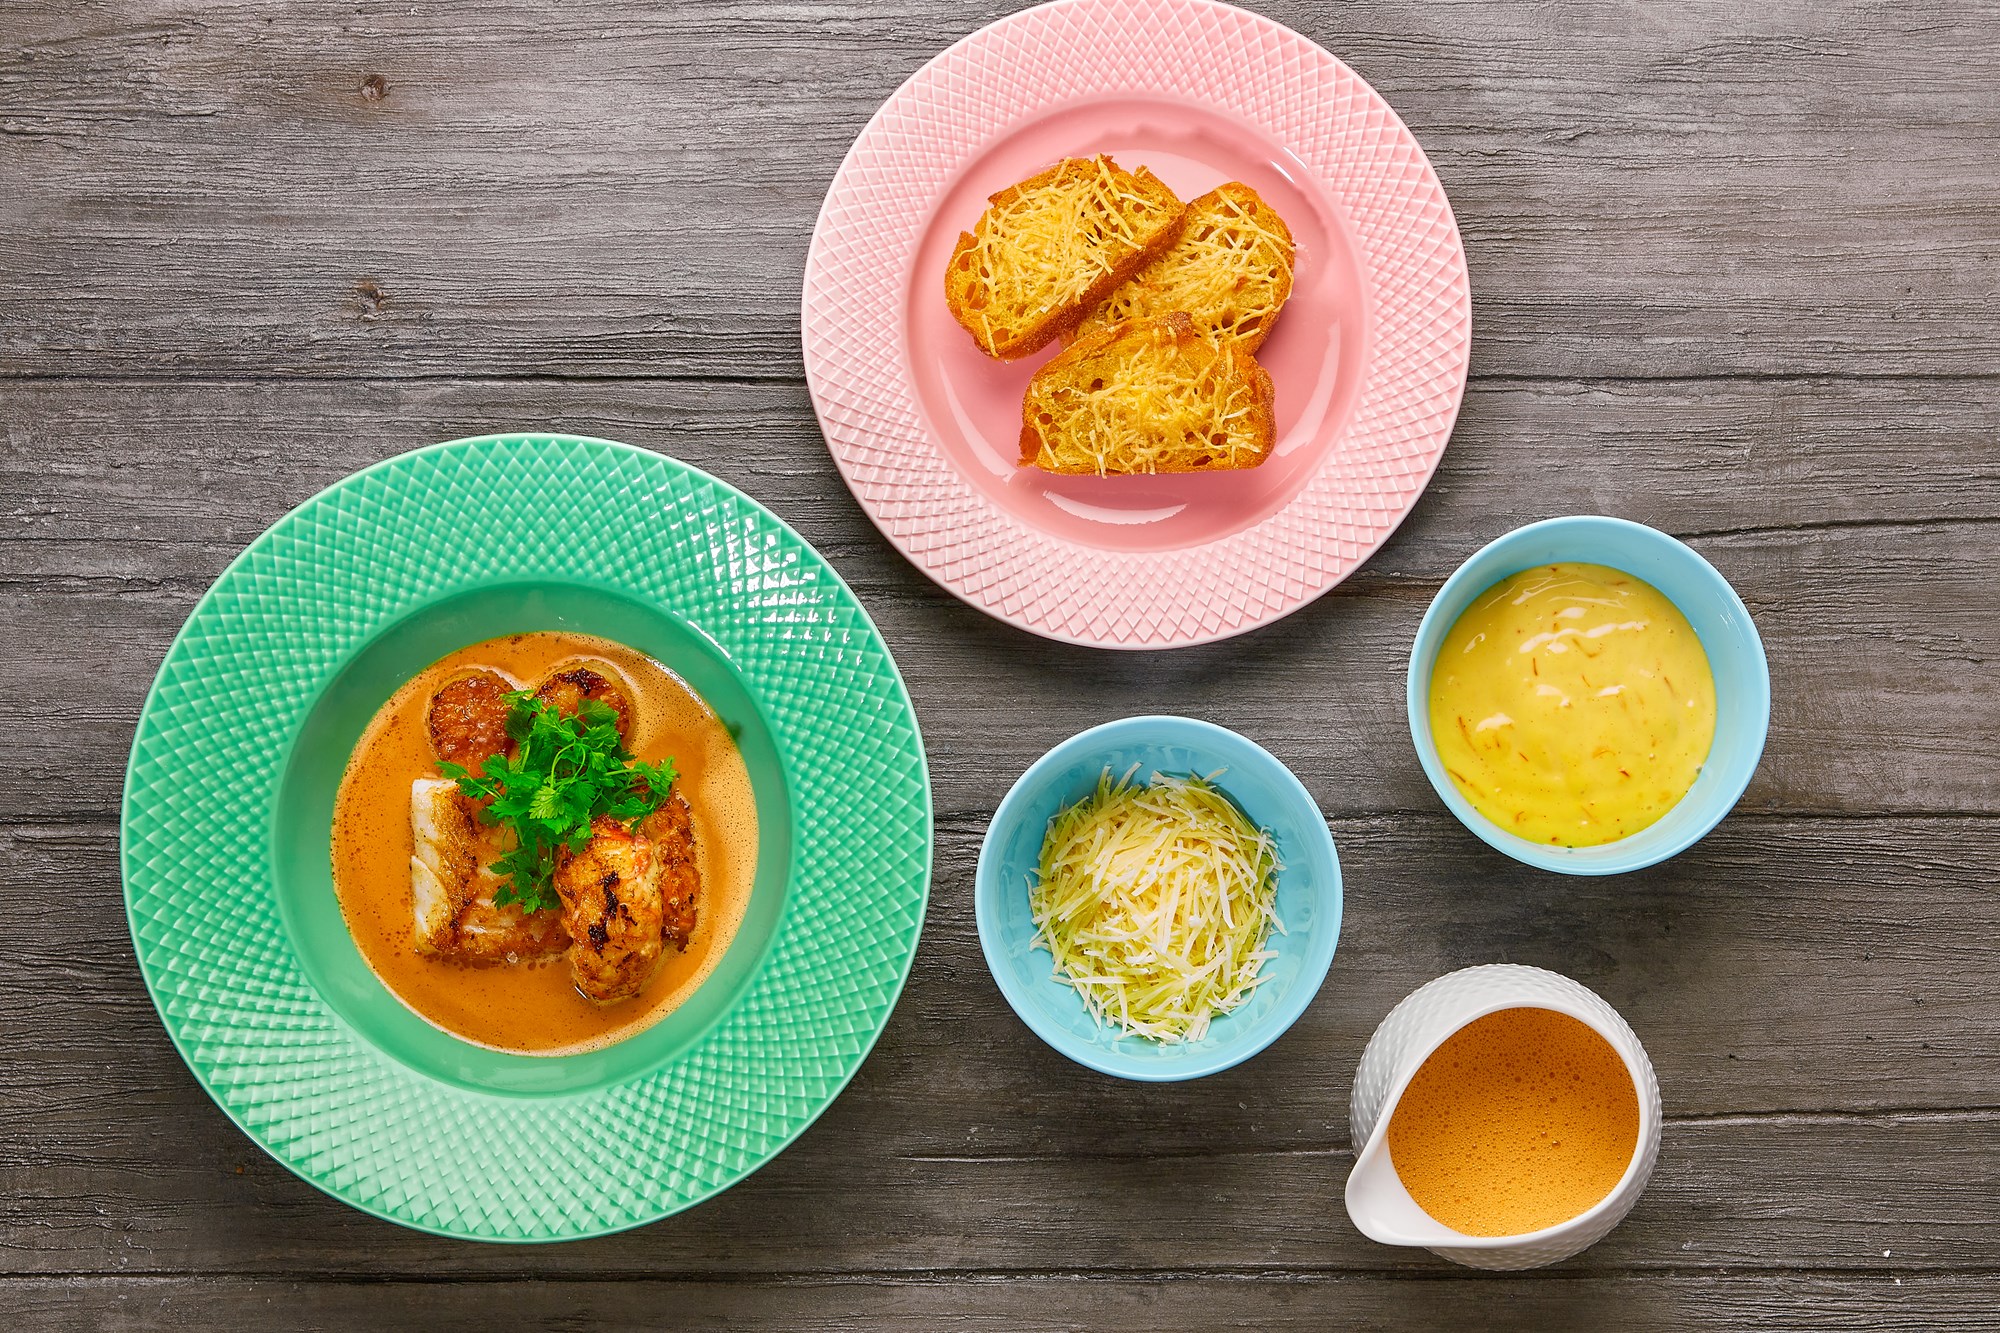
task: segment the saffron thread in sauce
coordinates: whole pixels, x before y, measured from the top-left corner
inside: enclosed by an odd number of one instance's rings
[[[1460,793],[1492,824],[1532,842],[1569,847],[1599,846],[1634,834],[1661,819],[1692,788],[1710,751],[1717,720],[1712,670],[1698,636],[1674,604],[1638,577],[1596,564],[1553,564],[1516,573],[1481,594],[1448,631],[1433,668],[1429,699],[1430,726],[1440,760]]]

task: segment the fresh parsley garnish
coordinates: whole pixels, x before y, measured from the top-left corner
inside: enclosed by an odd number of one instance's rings
[[[597,700],[584,699],[575,715],[567,716],[525,690],[508,693],[510,711],[505,729],[517,745],[513,759],[499,753],[486,758],[477,775],[461,765],[440,761],[440,772],[477,803],[481,820],[508,829],[513,845],[493,866],[504,881],[494,894],[496,904],[518,903],[528,913],[559,907],[560,901],[552,882],[561,851],[581,852],[597,819],[607,816],[629,829],[654,812],[668,797],[677,772],[671,759],[658,764],[635,760],[619,738],[614,710]]]

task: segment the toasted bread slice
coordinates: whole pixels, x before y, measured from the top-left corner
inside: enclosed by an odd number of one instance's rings
[[[1039,369],[1024,396],[1020,463],[1056,473],[1091,474],[1175,473],[1255,467],[1271,454],[1275,436],[1272,384],[1261,365],[1237,343],[1215,341],[1196,330],[1187,314],[1175,311],[1160,319],[1135,320],[1082,337]]]
[[[1154,257],[1084,317],[1070,335],[1076,337],[1136,319],[1156,318],[1176,310],[1189,313],[1198,330],[1239,343],[1245,351],[1257,351],[1293,289],[1295,241],[1283,219],[1247,185],[1232,181],[1189,203],[1178,240]]]
[[[1183,203],[1147,170],[1129,173],[1101,154],[1091,159],[1070,159],[993,196],[972,233],[962,233],[946,270],[945,293],[949,310],[988,355],[1008,360],[1028,354],[1049,343],[1177,237]]]

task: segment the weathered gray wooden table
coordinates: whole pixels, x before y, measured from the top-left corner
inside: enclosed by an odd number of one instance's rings
[[[2000,6],[1957,0],[1653,4],[1258,0],[1367,76],[1412,124],[1452,195],[1470,257],[1477,333],[1465,410],[1437,481],[1394,541],[1334,594],[1275,627],[1220,646],[1144,657],[1061,649],[991,622],[934,588],[875,535],[830,466],[801,380],[797,293],[815,209],[849,141],[901,78],[1007,3],[299,3],[295,0],[9,0],[0,13],[0,754],[0,1322],[13,1326],[438,1327],[450,1321],[794,1328],[2000,1327],[2000,694],[1992,680],[2000,579]],[[761,497],[823,550],[872,609],[905,670],[930,744],[938,818],[938,879],[913,979],[875,1054],[833,1109],[770,1167],[693,1212],[612,1239],[530,1250],[453,1243],[397,1229],[327,1199],[256,1150],[200,1092],[159,1027],[130,953],[114,850],[124,755],[148,680],[193,601],[233,555],[285,509],[352,469],[429,441],[512,427],[577,429],[677,454]],[[1188,711],[1245,730],[1296,767],[1331,819],[1350,881],[1346,932],[1325,989],[1292,1034],[1249,1065],[1189,1086],[1139,1087],[1069,1066],[1013,1019],[981,965],[970,914],[970,872],[986,819],[1012,778],[1046,746],[1086,724],[1138,710]],[[1734,818],[1673,864],[1605,883],[1530,873],[1482,847],[1440,808],[1409,749],[1400,702],[1405,649],[1427,599],[1465,553],[1523,520],[1579,510],[1628,515],[1686,536],[1737,584],[1769,644],[1777,703],[1764,767]],[[1343,1216],[1347,1086],[1366,1034],[1399,995],[1445,969],[1495,959],[1551,965],[1600,990],[1631,1019],[1658,1064],[1669,1119],[1654,1185],[1624,1227],[1580,1259],[1531,1277],[1484,1276],[1362,1240]]]

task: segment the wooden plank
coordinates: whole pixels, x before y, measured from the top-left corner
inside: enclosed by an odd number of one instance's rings
[[[1291,765],[1332,817],[1438,808],[1409,744],[1400,673],[1415,626],[1445,570],[1411,582],[1364,577],[1279,625],[1234,643],[1146,659],[1050,646],[955,603],[883,550],[871,569],[844,565],[902,667],[924,726],[938,809],[955,814],[991,811],[1017,775],[1051,745],[1095,722],[1148,711],[1192,714],[1244,731]],[[2000,731],[2000,699],[1980,673],[1996,619],[1984,602],[2000,568],[1990,524],[1945,524],[1899,531],[1879,528],[1759,533],[1696,541],[1741,591],[1762,630],[1777,683],[1768,749],[1740,809],[1760,814],[1993,814],[2000,795],[2000,759],[1988,739]],[[200,583],[60,578],[0,584],[0,613],[15,630],[0,647],[0,673],[13,682],[23,706],[60,724],[22,738],[0,785],[19,819],[110,816],[122,790],[124,754],[151,674],[199,594]],[[87,695],[73,689],[79,671],[96,683]]]
[[[780,1285],[652,1281],[506,1281],[379,1285],[364,1282],[99,1278],[15,1279],[0,1284],[0,1298],[33,1327],[110,1333],[166,1327],[245,1327],[426,1333],[442,1325],[715,1330],[799,1329],[923,1333],[947,1330],[1043,1333],[1180,1328],[1263,1330],[1460,1326],[1534,1333],[1553,1328],[1616,1328],[1632,1333],[1675,1333],[1695,1325],[1740,1329],[1937,1333],[1990,1329],[1991,1280],[1976,1276],[1721,1274],[1666,1278],[1544,1273],[1530,1279],[1450,1271],[1416,1282],[1366,1275],[1162,1281],[1113,1275],[1047,1276],[1000,1274],[949,1282],[815,1280]]]
[[[840,1101],[781,1158],[720,1199],[653,1229],[536,1254],[537,1271],[602,1274],[966,1269],[1424,1269],[1430,1261],[1363,1242],[1339,1210],[1348,1156],[1345,1099],[1355,1060],[1375,1022],[1410,988],[1451,967],[1500,959],[1555,966],[1596,987],[1635,1023],[1658,1068],[1670,1121],[1657,1180],[1631,1222],[1580,1264],[1598,1270],[1771,1266],[1937,1268],[1986,1262],[2000,1196],[2000,1107],[1957,1111],[1991,1097],[1988,1053],[2000,1037],[1999,984],[1983,964],[2000,913],[1953,821],[1738,820],[1680,862],[1621,881],[1561,881],[1506,868],[1439,817],[1336,823],[1349,883],[1346,933],[1325,990],[1291,1034],[1251,1063],[1195,1084],[1156,1088],[1105,1079],[1056,1057],[1013,1018],[984,973],[968,910],[980,822],[954,819],[940,833],[940,871],[917,969],[880,1045]],[[0,1074],[0,1182],[21,1221],[3,1230],[7,1268],[20,1272],[515,1273],[518,1252],[474,1248],[400,1231],[328,1200],[263,1156],[194,1086],[157,1024],[127,951],[108,828],[0,830],[0,910],[15,932],[0,960],[0,1028],[17,1035]],[[77,1078],[77,1030],[91,1032],[92,1077]],[[1200,1266],[1176,1249],[1189,1234],[1205,1237]]]
[[[683,3],[643,14],[608,0],[529,10],[497,0],[455,6],[452,23],[381,2],[332,15],[303,3],[59,5],[16,5],[0,67],[0,174],[32,184],[0,198],[0,373],[329,374],[794,375],[803,256],[822,195],[848,145],[881,100],[938,48],[1014,5],[913,0],[876,5]],[[1300,0],[1267,6],[1375,79],[1434,157],[1465,232],[1479,314],[1478,374],[1991,374],[2000,334],[1988,316],[2000,199],[1993,70],[2000,37],[1993,0],[1940,7],[1709,3],[1639,18],[1611,0],[1565,5],[1560,16],[1504,3],[1325,6]]]
[[[1978,386],[1689,383],[1608,389],[1561,384],[1492,386],[1477,391],[1431,490],[1389,545],[1337,594],[1275,626],[1234,642],[1164,655],[1126,656],[1052,646],[990,621],[934,588],[873,532],[821,450],[797,385],[646,385],[102,385],[83,395],[55,384],[18,384],[0,480],[17,497],[10,540],[0,541],[0,609],[18,632],[0,641],[0,665],[27,703],[63,725],[26,739],[20,766],[0,776],[18,817],[35,821],[113,810],[132,724],[154,669],[195,598],[235,552],[290,506],[353,468],[416,444],[512,420],[609,435],[674,452],[759,495],[825,551],[872,609],[908,675],[931,744],[941,810],[991,810],[1014,776],[1048,745],[1091,722],[1148,708],[1193,713],[1247,729],[1297,767],[1331,814],[1436,808],[1408,749],[1398,679],[1418,617],[1443,576],[1478,545],[1528,517],[1604,509],[1686,532],[1733,579],[1762,626],[1778,681],[1772,742],[1748,805],[1786,813],[1995,811],[2000,759],[1981,737],[2000,732],[2000,699],[1977,673],[2000,619],[1988,594],[2000,557],[1989,524],[2000,511],[2000,454],[1991,446],[2000,412]],[[1545,468],[1547,441],[1554,435],[1592,440],[1593,466]],[[1903,435],[1939,439],[1956,460],[1949,470],[1908,449]],[[86,696],[71,688],[79,667],[97,684]],[[1669,422],[1680,445],[1656,448]]]
[[[354,470],[435,441],[507,430],[558,430],[615,438],[682,458],[746,490],[804,531],[854,579],[890,584],[883,547],[828,460],[804,385],[794,382],[341,381],[75,383],[57,378],[0,384],[8,415],[0,442],[0,485],[12,500],[0,536],[0,575],[203,581],[288,507]],[[1414,579],[1449,569],[1479,544],[1527,519],[1577,511],[1620,514],[1676,531],[1727,535],[1748,529],[1993,520],[2000,512],[2000,402],[1983,381],[1651,381],[1641,384],[1473,383],[1446,454],[1415,515],[1368,571]],[[14,540],[66,543],[59,550],[12,546]]]
[[[542,1276],[765,1276],[820,1273],[1121,1272],[1160,1274],[1435,1273],[1445,1264],[1427,1252],[1375,1245],[1353,1230],[1340,1201],[1349,1155],[1271,1152],[1098,1158],[1069,1150],[1052,1128],[1049,1156],[908,1158],[873,1152],[874,1137],[843,1102],[785,1154],[743,1184],[692,1211],[631,1233],[524,1252],[409,1232],[324,1198],[240,1141],[234,1152],[178,1134],[135,1167],[97,1151],[73,1166],[0,1172],[25,1224],[9,1227],[7,1261],[11,1273],[239,1273],[405,1280],[518,1275],[526,1264]],[[1738,1269],[1915,1274],[1991,1267],[1993,1227],[2000,1226],[2000,1114],[1970,1117],[1674,1123],[1658,1171],[1638,1210],[1606,1240],[1564,1266],[1579,1273],[1696,1272]]]
[[[1348,893],[1341,946],[1322,994],[1286,1040],[1244,1068],[1206,1080],[1214,1101],[1179,1102],[1084,1073],[1043,1048],[1012,1015],[989,982],[971,921],[972,874],[985,819],[956,815],[940,823],[932,901],[915,973],[886,1039],[857,1082],[901,1153],[1036,1153],[1046,1123],[1072,1115],[1065,1140],[1088,1154],[1182,1152],[1207,1131],[1260,1146],[1327,1152],[1347,1145],[1345,1094],[1364,1041],[1398,998],[1435,975],[1479,962],[1512,961],[1556,968],[1597,989],[1634,1024],[1659,1068],[1668,1112],[1684,1116],[1810,1112],[1862,1113],[1993,1105],[1989,1051],[2000,1044],[2000,983],[1983,961],[2000,929],[2000,902],[1986,884],[1981,826],[1939,819],[1728,820],[1700,846],[1656,869],[1611,880],[1557,879],[1503,861],[1440,814],[1334,820]],[[184,1082],[131,964],[119,891],[115,830],[105,826],[0,826],[0,905],[18,947],[0,955],[0,1015],[29,1032],[59,1033],[81,1011],[114,1059],[102,1085],[41,1130],[83,1133],[109,1100]],[[46,1097],[74,1067],[68,1042],[29,1037],[0,1072],[0,1100]],[[1009,1113],[971,1133],[956,1107],[1005,1107]]]

